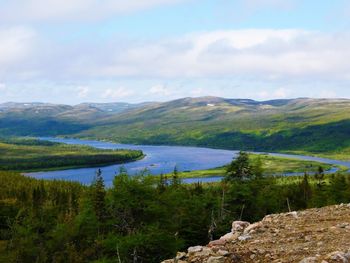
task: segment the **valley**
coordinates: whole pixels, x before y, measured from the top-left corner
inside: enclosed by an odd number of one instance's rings
[[[15,104],[0,105],[0,134],[5,135],[32,136],[64,136],[97,140],[105,140],[122,143],[157,145],[172,145],[195,146],[235,150],[300,153],[317,156],[346,160],[350,160],[350,140],[348,135],[350,128],[350,100],[344,99],[299,99],[264,101],[229,99],[214,97],[203,97],[199,98],[186,98],[168,102],[155,102],[136,104],[83,104],[75,106],[43,104],[30,104],[26,106]]]

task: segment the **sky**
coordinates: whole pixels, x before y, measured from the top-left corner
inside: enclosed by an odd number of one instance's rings
[[[24,102],[35,101],[70,104],[85,102],[119,102],[166,101],[182,97],[217,96],[231,98],[249,98],[258,100],[281,99],[303,97],[326,98],[350,98],[350,2],[345,0],[129,0],[0,0],[0,103],[9,101]]]

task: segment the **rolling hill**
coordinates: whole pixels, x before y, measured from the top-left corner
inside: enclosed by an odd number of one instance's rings
[[[204,146],[217,148],[238,149],[261,151],[279,151],[304,152],[338,157],[344,159],[350,159],[350,100],[344,99],[316,99],[304,98],[284,100],[258,101],[243,99],[230,99],[214,97],[201,97],[199,98],[186,98],[160,103],[128,104],[118,103],[106,104],[86,103],[74,106],[35,103],[26,105],[10,104],[0,104],[0,135],[64,135],[85,138],[102,139],[125,143],[148,144],[186,145]]]
[[[79,136],[125,142],[144,144],[168,144],[206,146],[233,149],[240,149],[262,151],[305,151],[317,153],[331,153],[349,151],[350,143],[350,100],[342,99],[308,99],[278,100],[259,102],[251,100],[237,100],[212,97],[186,98],[169,102],[144,107],[112,116],[100,122],[94,127],[80,133]]]

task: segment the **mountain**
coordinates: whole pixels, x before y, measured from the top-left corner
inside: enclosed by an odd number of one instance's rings
[[[77,105],[78,107],[83,106],[87,106],[96,108],[101,110],[105,112],[114,113],[119,113],[130,110],[143,107],[154,103],[152,102],[146,102],[137,104],[133,104],[120,102],[115,102],[117,103],[84,103]]]
[[[305,98],[286,100],[259,101],[239,99],[228,99],[213,97],[203,97],[201,98],[186,98],[147,106],[108,117],[100,122],[95,127],[81,132],[79,136],[92,138],[105,139],[122,142],[145,144],[168,144],[205,146],[232,149],[240,149],[264,151],[275,151],[288,150],[292,151],[303,150],[311,152],[334,152],[350,149],[350,100],[344,99],[311,99]]]
[[[184,98],[166,102],[159,102],[135,104],[119,103],[85,103],[74,106],[39,103],[12,103],[0,104],[0,135],[64,135],[85,138],[102,139],[125,143],[148,144],[185,145],[204,146],[218,148],[263,151],[294,151],[330,155],[337,155],[341,158],[349,159],[350,153],[350,100],[344,99],[315,99],[305,98],[282,100],[257,101],[246,99],[231,99],[215,97],[201,97],[197,98]]]

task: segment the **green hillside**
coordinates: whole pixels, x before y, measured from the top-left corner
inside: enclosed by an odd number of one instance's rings
[[[234,100],[211,97],[195,98],[189,98],[153,105],[132,111],[113,116],[101,122],[96,126],[80,133],[79,136],[101,139],[106,139],[121,142],[149,144],[168,144],[205,146],[232,149],[239,149],[261,151],[304,151],[310,153],[330,155],[341,154],[343,158],[349,158],[345,155],[350,152],[350,100],[309,99],[279,100],[260,102],[249,100]]]
[[[99,165],[122,163],[135,160],[142,157],[143,153],[141,151],[123,150],[102,150],[86,146],[68,145],[30,139],[7,139],[0,138],[0,170],[10,170],[23,171],[52,169],[56,170],[61,169],[80,167],[89,167]]]
[[[34,103],[30,104],[0,104],[0,135],[11,136],[65,136],[108,140],[117,142],[143,144],[192,145],[218,148],[263,151],[284,151],[313,154],[343,159],[350,159],[350,100],[342,99],[309,99],[305,98],[286,100],[258,101],[243,99],[229,99],[214,97],[202,97],[200,98],[187,98],[161,103],[128,104],[118,103],[97,104],[87,103],[74,106]]]

